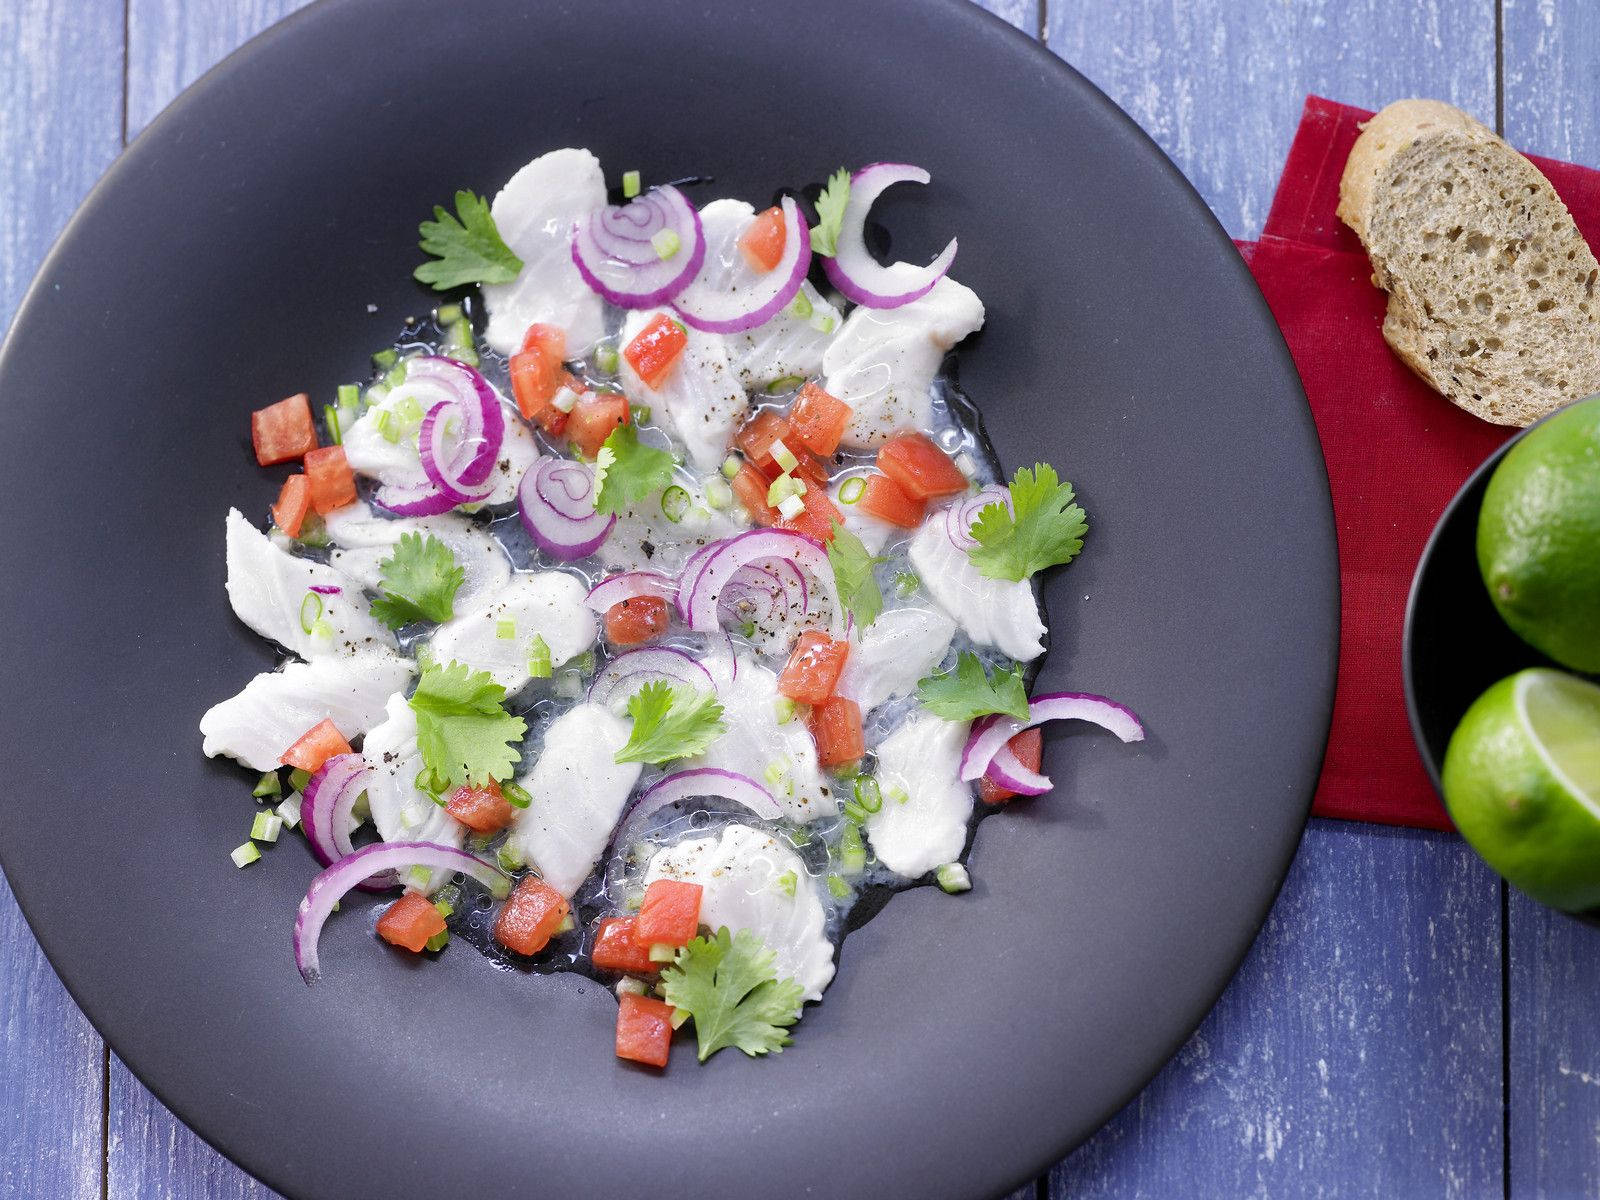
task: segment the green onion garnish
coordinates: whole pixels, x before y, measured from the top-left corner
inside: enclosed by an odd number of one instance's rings
[[[774,439],[769,450],[769,454],[785,473],[793,472],[798,465],[798,459],[781,439]]]
[[[907,597],[914,593],[920,586],[920,578],[913,572],[906,571],[895,574],[894,585],[897,592],[901,597]]]
[[[826,883],[831,894],[839,902],[847,899],[853,894],[850,886],[839,874],[828,874]]]
[[[622,187],[624,197],[630,199],[638,196],[641,192],[641,175],[639,170],[629,170],[622,175]]]
[[[835,322],[833,316],[817,313],[812,318],[810,324],[818,331],[827,335],[833,331]]]
[[[741,461],[736,455],[730,455],[724,459],[720,469],[723,476],[726,480],[731,480],[739,475],[742,465]]]
[[[594,671],[596,660],[593,650],[587,650],[570,660],[568,665],[576,670],[582,675],[589,675]]]
[[[805,382],[803,378],[791,375],[782,377],[767,384],[764,389],[767,394],[776,394],[787,391],[800,386]]]
[[[609,375],[617,373],[619,366],[619,354],[616,346],[608,342],[601,342],[594,350],[594,364],[601,373]]]
[[[335,445],[342,444],[342,434],[338,406],[330,404],[324,406],[325,421],[331,443]]]
[[[795,896],[798,879],[796,874],[793,870],[785,872],[774,881],[778,890],[791,897]]]
[[[275,843],[284,825],[283,819],[275,814],[263,811],[256,814],[251,827],[250,836],[251,840]]]
[[[375,424],[378,431],[384,439],[392,444],[400,442],[401,431],[392,411],[380,408],[375,419]]]
[[[415,425],[420,423],[425,415],[419,401],[413,396],[406,396],[391,410],[394,415],[408,425]]]
[[[853,799],[847,799],[842,806],[842,812],[847,821],[857,824],[864,823],[868,816],[867,811]]]
[[[888,797],[898,804],[903,805],[909,803],[909,794],[902,788],[897,785],[891,785],[887,793]]]
[[[778,784],[788,772],[789,765],[786,759],[780,759],[769,763],[766,767],[764,773],[767,782],[774,785]]]
[[[714,477],[706,481],[705,492],[707,504],[713,509],[722,510],[727,508],[732,504],[733,496],[731,488],[720,478]]]
[[[643,982],[637,978],[630,976],[625,976],[614,985],[614,991],[619,998],[625,995],[645,996],[649,992]]]
[[[865,869],[866,855],[859,828],[856,824],[847,824],[842,832],[839,849],[839,859],[841,870],[848,875],[858,874]]]
[[[448,356],[465,365],[475,367],[480,365],[480,357],[474,348],[468,346],[459,346],[451,349]]]
[[[678,253],[682,245],[681,239],[677,232],[671,229],[660,229],[653,234],[650,239],[652,246],[660,259],[669,260]]]
[[[663,943],[652,944],[649,950],[649,961],[664,963],[672,962],[676,957],[677,951],[676,947]]]
[[[950,863],[940,866],[934,874],[940,888],[948,894],[955,894],[971,890],[972,885],[970,875],[965,866],[959,863]]]
[[[293,768],[289,776],[289,785],[294,792],[303,792],[311,780],[311,773],[299,768]]]
[[[630,407],[630,414],[632,421],[636,426],[650,421],[652,414],[652,409],[646,405],[636,405]]]
[[[499,619],[496,624],[496,634],[498,639],[505,640],[516,640],[516,622],[512,619]]]
[[[880,812],[882,805],[882,792],[878,782],[872,775],[861,775],[856,780],[854,786],[855,802],[868,814]]]
[[[384,381],[391,389],[399,386],[406,378],[406,363],[402,361],[392,366],[384,376]]]
[[[464,315],[459,305],[452,304],[439,307],[435,315],[436,321],[441,327],[450,326],[462,320]]]
[[[303,632],[309,635],[313,634],[322,616],[324,608],[324,603],[321,595],[315,592],[307,591],[300,608],[299,622]]]
[[[784,725],[793,720],[796,714],[796,704],[791,698],[779,695],[774,704],[777,724]]]
[[[797,292],[789,307],[789,312],[798,319],[805,320],[811,317],[813,312],[813,305],[803,289]]]
[[[281,778],[276,770],[275,770],[264,773],[260,778],[254,788],[252,795],[257,799],[282,796]]]
[[[542,635],[535,635],[530,647],[528,665],[529,675],[534,678],[550,678],[553,669],[550,649]]]
[[[360,406],[360,388],[353,384],[340,384],[337,389],[337,404],[342,408],[356,409]]]
[[[852,505],[858,502],[866,487],[866,481],[860,477],[852,477],[847,479],[841,484],[838,494],[838,498],[841,503]]]
[[[236,867],[243,868],[259,860],[261,856],[260,852],[254,842],[249,841],[233,850],[230,856]]]
[[[531,803],[531,795],[514,781],[509,779],[501,782],[500,786],[503,797],[514,807],[520,809],[527,809]]]
[[[496,856],[498,864],[503,870],[509,873],[522,869],[526,864],[521,852],[510,843],[505,843],[499,849]]]
[[[803,495],[806,489],[804,482],[789,474],[782,474],[770,484],[767,493],[767,503],[774,507],[779,507],[788,499]]]
[[[448,928],[428,939],[425,944],[425,949],[429,951],[437,951],[441,950],[449,943],[451,935]]]
[[[408,870],[405,879],[408,884],[419,889],[425,889],[430,885],[432,877],[432,869],[421,866],[413,866]]]
[[[672,485],[663,492],[661,502],[662,511],[670,522],[679,523],[690,506],[691,500],[689,493],[682,486]]]
[[[375,368],[380,371],[385,371],[396,365],[399,359],[398,351],[392,348],[376,352],[372,357]]]
[[[275,811],[287,827],[294,828],[300,825],[303,797],[297,793],[291,795],[278,805]]]

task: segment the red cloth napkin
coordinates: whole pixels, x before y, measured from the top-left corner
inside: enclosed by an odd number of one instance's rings
[[[1301,376],[1321,440],[1330,478],[1340,557],[1342,614],[1337,688],[1329,744],[1313,807],[1314,815],[1443,829],[1453,828],[1415,750],[1403,699],[1401,651],[1404,610],[1413,573],[1430,532],[1451,497],[1475,467],[1516,430],[1481,421],[1457,408],[1424,385],[1391,351],[1380,333],[1387,298],[1371,282],[1371,267],[1356,235],[1335,216],[1340,175],[1367,112],[1313,96],[1307,100],[1262,237],[1239,247],[1284,334]],[[1600,244],[1600,172],[1532,156],[1565,202],[1590,245]]]

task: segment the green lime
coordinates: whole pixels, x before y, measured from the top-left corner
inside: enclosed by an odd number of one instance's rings
[[[1493,602],[1504,620],[1523,640],[1565,666],[1585,672],[1600,672],[1600,398],[1598,394],[1569,406],[1530,431],[1507,454],[1490,479],[1479,515],[1476,546],[1480,570]]]
[[[1453,820],[1474,849],[1501,875],[1538,901],[1571,912],[1600,907],[1600,687],[1551,668],[1523,670],[1493,685],[1472,704],[1451,737],[1441,774],[1445,799]]]

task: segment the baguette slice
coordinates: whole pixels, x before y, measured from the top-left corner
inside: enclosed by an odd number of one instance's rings
[[[1600,390],[1600,314],[1595,293],[1600,266],[1550,182],[1524,157],[1487,128],[1453,106],[1431,100],[1404,100],[1387,106],[1366,124],[1350,154],[1341,180],[1338,216],[1358,234],[1372,260],[1374,283],[1389,294],[1383,334],[1393,349],[1421,378],[1455,404],[1494,424],[1526,426],[1572,401]]]

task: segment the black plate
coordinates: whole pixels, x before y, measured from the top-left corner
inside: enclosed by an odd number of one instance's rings
[[[39,274],[0,357],[0,440],[12,450],[0,479],[0,658],[7,687],[0,703],[0,849],[11,884],[53,964],[109,1044],[179,1117],[272,1186],[297,1197],[482,1195],[964,1197],[999,1191],[1054,1162],[1124,1103],[1193,1030],[1235,969],[1275,895],[1302,828],[1328,724],[1336,650],[1336,560],[1326,480],[1310,416],[1280,335],[1226,235],[1157,147],[1085,80],[1008,26],[950,0],[816,0],[800,5],[347,0],[307,9],[228,59],[142,134],[85,204]],[[249,824],[244,773],[200,756],[197,716],[274,660],[224,603],[223,514],[230,503],[261,516],[276,487],[247,452],[248,410],[301,388],[325,398],[430,300],[411,281],[418,220],[462,185],[489,192],[538,151],[588,144],[616,174],[716,176],[716,193],[766,201],[779,185],[819,181],[838,164],[901,158],[930,168],[935,186],[888,197],[880,214],[899,256],[925,260],[954,231],[962,238],[955,274],[986,299],[990,324],[962,354],[959,371],[1007,465],[1053,460],[1078,483],[1093,522],[1086,553],[1045,587],[1055,637],[1040,686],[1109,692],[1141,713],[1152,736],[1134,748],[1100,735],[1052,732],[1046,758],[1057,792],[983,824],[972,860],[976,891],[955,899],[926,888],[900,897],[847,942],[828,1002],[809,1011],[792,1049],[766,1062],[724,1053],[702,1068],[681,1051],[663,1079],[612,1058],[613,999],[584,978],[500,971],[462,946],[419,964],[375,945],[360,905],[330,923],[321,984],[308,991],[289,960],[289,924],[314,865],[296,838],[240,872],[227,859]]]

